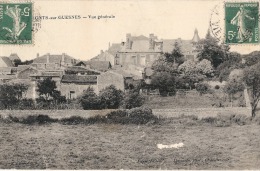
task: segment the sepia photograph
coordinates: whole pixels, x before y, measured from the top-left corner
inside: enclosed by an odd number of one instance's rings
[[[259,0],[123,0],[0,0],[0,169],[43,170],[260,170],[260,164],[260,86],[260,50],[259,29],[260,19]]]

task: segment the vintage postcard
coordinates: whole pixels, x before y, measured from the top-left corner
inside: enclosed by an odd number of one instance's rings
[[[97,170],[144,170],[198,170],[237,170],[260,169],[260,88],[260,44],[259,35],[260,15],[259,0],[127,0],[0,0],[0,169]]]

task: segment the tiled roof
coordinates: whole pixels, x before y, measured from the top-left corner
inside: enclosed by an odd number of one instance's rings
[[[117,52],[121,50],[121,44],[112,44],[110,48],[109,47],[108,52],[114,56],[115,56]]]
[[[62,56],[64,55],[60,54],[62,55],[51,55],[50,53],[49,58],[49,63],[60,63],[62,60]],[[48,54],[45,54],[45,55],[38,57],[33,60],[33,63],[47,63],[47,60]],[[66,54],[64,56],[64,62],[67,63],[71,63],[75,62],[72,60],[76,60],[74,58]]]
[[[151,49],[149,49],[150,44],[149,39],[148,37],[142,35],[140,36],[131,36],[129,37],[130,43],[131,48],[129,49],[126,48],[126,41],[123,46],[120,50],[120,52],[150,52],[161,52],[161,50],[157,48]],[[154,42],[162,42],[158,40],[157,41],[157,37],[155,35],[153,38]]]
[[[65,68],[65,71],[80,72],[82,72],[89,73],[89,72],[94,74],[97,75],[101,73],[99,71],[86,68],[79,66],[71,66],[73,67],[69,67]]]
[[[0,72],[10,72],[11,74],[12,68],[13,67],[0,67]]]
[[[18,65],[17,67],[17,71],[21,71],[31,67],[30,65]]]
[[[174,39],[173,39],[164,39],[163,42],[163,52],[166,53],[166,52],[171,53],[174,47],[175,42],[178,42],[181,48],[182,52],[186,54],[188,52],[192,52],[193,49],[193,45],[191,41],[191,40]]]
[[[132,41],[141,40],[149,40],[149,38],[143,35],[139,35],[141,36],[132,36],[131,39]]]
[[[0,75],[0,80],[4,80],[15,79],[16,77],[16,75]]]
[[[61,77],[62,75],[62,73],[58,72],[41,72],[34,74],[33,74],[29,76],[36,77],[34,76],[47,77]]]
[[[105,72],[103,71],[105,71],[109,70],[111,67],[111,65],[109,61],[87,61],[83,63],[85,63],[85,64],[90,66],[90,68],[96,70]]]
[[[109,59],[110,57],[114,57],[113,56],[110,52],[106,51],[102,53],[95,57],[90,60],[93,61],[107,61],[104,59]]]
[[[0,57],[0,67],[14,67],[14,66],[11,60],[7,57]]]
[[[63,75],[62,80],[61,78],[61,82],[66,83],[97,83],[97,76],[89,75]]]
[[[12,53],[9,57],[9,59],[13,61],[14,60],[16,60],[14,59],[20,60],[19,56],[15,53]]]

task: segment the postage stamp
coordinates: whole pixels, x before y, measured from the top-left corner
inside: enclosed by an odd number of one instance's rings
[[[259,3],[257,2],[246,2],[234,3],[228,2],[230,3],[225,3],[225,36],[226,34],[225,42],[229,44],[238,44],[253,43],[251,44],[259,43],[259,16],[258,18],[259,12]]]
[[[32,34],[32,8],[33,6],[31,2],[27,2],[25,3],[0,3],[0,44],[32,44],[33,35]]]

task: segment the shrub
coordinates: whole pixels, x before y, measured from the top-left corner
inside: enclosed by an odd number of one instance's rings
[[[88,87],[88,88],[80,98],[79,96],[79,100],[84,110],[97,109],[101,109],[101,100],[96,94],[94,91],[94,89],[90,87]]]
[[[144,104],[145,98],[145,97],[139,94],[139,92],[134,91],[130,91],[129,93],[125,95],[123,102],[123,108],[129,109],[142,106]]]
[[[209,85],[206,83],[198,83],[196,86],[196,90],[201,94],[199,95],[205,94],[209,92]]]
[[[129,120],[128,116],[128,112],[125,110],[116,110],[118,111],[113,111],[106,115],[106,116],[108,123],[114,123],[127,124]]]
[[[112,123],[127,124],[145,124],[149,122],[155,122],[159,119],[154,115],[152,114],[152,110],[148,108],[144,108],[140,107],[141,108],[134,108],[130,110],[120,110],[111,112],[108,114],[106,116],[108,123]]]
[[[101,103],[102,104],[104,108],[113,109],[117,109],[120,105],[120,104],[123,99],[123,92],[115,87],[114,85],[111,85],[107,87],[101,91],[99,97],[100,95]]]
[[[24,117],[21,118],[10,116],[5,120],[7,120],[18,123],[27,124],[31,125],[34,124],[44,124],[56,122],[59,120],[57,119],[53,119],[51,118],[47,115],[43,115],[39,114],[41,115],[31,115]]]
[[[216,84],[215,89],[220,89],[220,87],[221,86],[217,85]]]
[[[134,108],[128,111],[128,114],[130,123],[137,124],[145,124],[151,121],[156,121],[157,119],[157,117],[152,113],[152,109],[148,108],[144,108],[140,107],[141,108]]]

